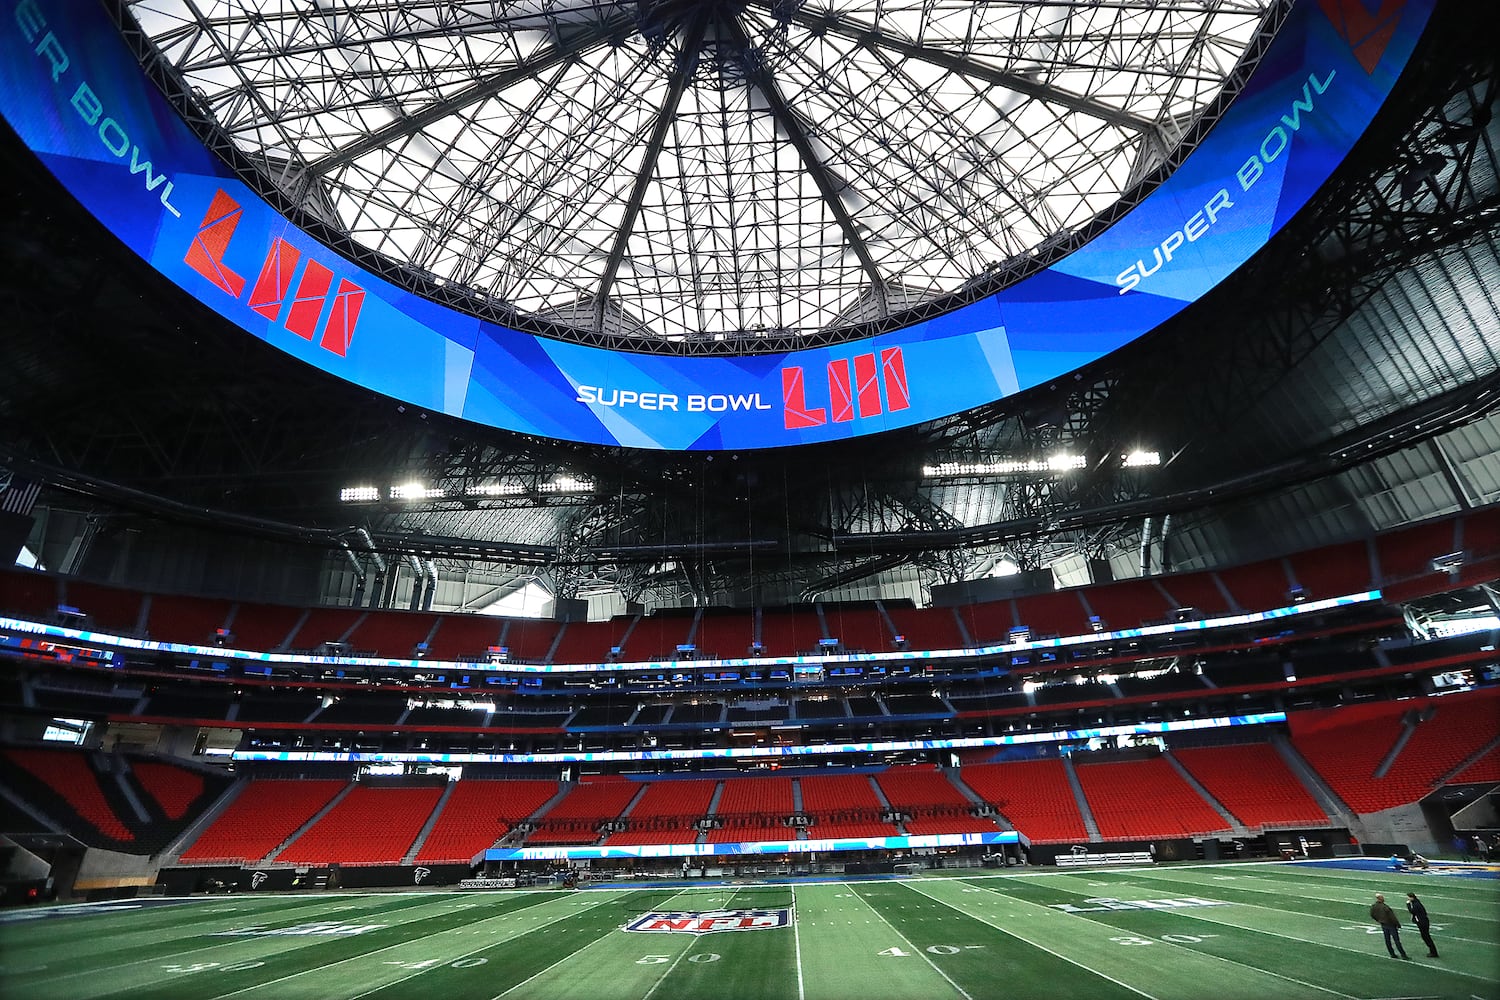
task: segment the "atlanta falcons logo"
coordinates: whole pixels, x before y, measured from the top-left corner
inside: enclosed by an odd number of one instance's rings
[[[263,871],[254,871],[251,877],[251,889],[258,889],[268,878],[268,874]]]
[[[418,867],[414,869],[414,884],[420,884],[426,877],[430,875],[430,869],[426,867]]]

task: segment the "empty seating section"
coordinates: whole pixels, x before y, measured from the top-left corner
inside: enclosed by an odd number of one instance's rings
[[[1100,619],[1106,631],[1136,628],[1148,622],[1158,622],[1166,618],[1174,609],[1164,594],[1150,580],[1129,580],[1091,588],[1083,592],[1087,604]]]
[[[1433,573],[1431,562],[1433,558],[1455,551],[1455,520],[1443,519],[1412,526],[1380,535],[1375,541],[1382,582],[1387,584]]]
[[[765,656],[788,656],[818,650],[818,639],[823,638],[821,626],[813,610],[795,610],[763,611],[761,615],[760,638]]]
[[[1294,745],[1347,804],[1359,813],[1371,813],[1414,802],[1428,794],[1468,759],[1480,751],[1497,736],[1495,720],[1500,713],[1500,689],[1490,688],[1473,692],[1392,703],[1358,706],[1295,714],[1290,718]],[[1376,778],[1375,773],[1395,745],[1408,721],[1415,727],[1382,777]]]
[[[508,650],[510,659],[522,661],[541,661],[546,658],[561,626],[554,621],[511,619],[505,626],[501,643]]]
[[[316,649],[323,644],[343,641],[345,637],[366,612],[358,609],[338,608],[316,608],[310,610],[288,643],[290,648],[308,650]]]
[[[321,864],[335,862],[346,865],[399,863],[410,848],[438,802],[444,789],[440,786],[407,788],[373,787],[360,784],[353,789],[313,825],[290,843],[277,857],[277,861],[295,864]]]
[[[49,791],[80,818],[110,840],[131,842],[136,838],[110,804],[100,786],[100,782],[85,753],[74,751],[18,749],[4,750],[4,757],[11,763],[27,772],[43,786],[39,791]],[[66,816],[52,816],[59,821],[66,821]]]
[[[1178,749],[1172,751],[1173,756],[1216,800],[1245,826],[1252,828],[1301,825],[1326,826],[1330,820],[1273,746],[1263,743]]]
[[[825,605],[822,612],[829,638],[838,638],[844,651],[884,652],[894,648],[890,631],[878,609],[870,607],[846,608],[836,605]]]
[[[361,695],[342,697],[320,711],[313,721],[320,724],[359,724],[392,725],[397,723],[407,711],[407,698],[403,695]]]
[[[280,780],[257,779],[248,783],[181,856],[182,863],[256,863],[284,842],[347,786],[345,781],[324,779]]]
[[[513,827],[533,814],[558,792],[558,783],[549,781],[515,781],[466,779],[457,782],[415,859],[419,863],[468,863],[481,852],[491,847]]]
[[[696,822],[706,816],[717,784],[715,780],[686,779],[653,781],[646,784],[645,790],[628,815],[628,829],[610,836],[606,844],[630,844],[693,843],[697,837]]]
[[[777,776],[757,778],[734,777],[725,780],[714,812],[722,826],[707,832],[705,839],[710,843],[764,840],[792,840],[793,831],[784,821],[795,811],[791,778]]]
[[[445,614],[439,616],[440,623],[429,643],[428,659],[437,660],[482,659],[491,646],[498,646],[504,621],[494,617],[465,614]]]
[[[703,841],[710,844],[747,842],[786,841],[797,839],[795,829],[784,820],[765,816],[734,816],[721,818],[717,827],[704,831]]]
[[[946,716],[952,715],[952,710],[935,692],[926,694],[886,694],[883,699],[891,716],[931,716],[935,715]]]
[[[626,725],[636,713],[637,705],[635,701],[624,702],[607,699],[598,699],[582,706],[568,721],[568,727],[570,731],[594,727],[614,727]]]
[[[66,603],[88,616],[90,626],[97,630],[135,635],[137,629],[143,600],[140,593],[70,579],[66,584]]]
[[[281,649],[291,630],[296,626],[302,615],[302,609],[277,605],[259,605],[239,604],[230,627],[234,637],[232,644],[233,648],[250,650],[273,651]]]
[[[146,632],[149,638],[158,641],[200,645],[214,645],[217,631],[228,621],[233,605],[228,601],[186,596],[157,595],[152,597],[147,616]]]
[[[279,693],[250,690],[243,695],[234,719],[238,723],[273,722],[287,722],[300,723],[305,721],[322,706],[322,695],[313,692]]]
[[[1238,567],[1218,570],[1217,576],[1231,596],[1237,609],[1245,611],[1261,611],[1286,606],[1289,602],[1290,583],[1282,559],[1264,560]]]
[[[1474,692],[1426,699],[1427,708],[1434,709],[1426,720],[1418,723],[1380,783],[1388,800],[1411,802],[1422,798],[1450,773],[1492,741],[1500,731],[1500,689],[1492,688]]]
[[[961,776],[965,784],[983,799],[993,805],[1019,831],[1035,842],[1050,843],[1087,840],[1087,831],[1077,806],[1062,760],[1039,760],[993,764],[977,764],[964,767]]]
[[[665,661],[678,656],[677,647],[687,643],[693,620],[691,616],[678,614],[656,614],[640,619],[630,632],[626,654],[626,659],[640,661],[650,660]]]
[[[181,819],[186,815],[193,803],[203,796],[207,786],[203,774],[176,765],[157,762],[140,761],[132,764],[132,772],[136,780],[169,819]]]
[[[1382,787],[1373,777],[1375,771],[1392,750],[1403,729],[1402,717],[1414,707],[1411,702],[1385,702],[1292,714],[1289,719],[1293,745],[1346,804],[1359,813],[1376,812],[1403,803],[1387,799]]]
[[[1017,624],[1014,607],[1010,599],[966,605],[955,610],[963,622],[969,636],[976,644],[989,645],[1007,641],[1011,631]]]
[[[490,713],[485,709],[446,708],[435,706],[419,706],[409,709],[401,723],[405,726],[448,728],[458,728],[468,732],[482,727]]]
[[[627,660],[635,658],[628,649],[623,649],[627,633],[633,620],[633,616],[618,616],[606,622],[571,622],[564,625],[562,634],[552,654],[552,663],[603,663],[610,657],[612,647],[622,646],[621,658]]]
[[[1075,765],[1078,779],[1103,840],[1196,836],[1229,830],[1229,824],[1179,774],[1164,756],[1151,759]]]
[[[798,719],[847,718],[848,714],[845,709],[845,702],[832,698],[817,699],[807,698],[802,698],[795,701],[795,712]]]
[[[886,799],[894,809],[913,817],[943,814],[968,813],[974,804],[949,779],[945,771],[925,766],[890,767],[876,775],[875,779]]]
[[[618,817],[640,791],[640,783],[621,779],[600,779],[577,784],[542,816],[537,830],[527,838],[528,844],[588,844],[598,839],[600,825]]]
[[[976,805],[950,781],[944,770],[926,766],[891,767],[875,776],[876,781],[892,808],[906,816],[903,825],[907,834],[915,836],[955,833],[995,833],[999,828],[992,820],[970,814]]]
[[[1092,628],[1088,613],[1081,600],[1078,589],[1018,597],[1015,601],[1019,624],[1028,627],[1032,636],[1049,635],[1076,635],[1088,633]]]
[[[59,603],[58,578],[31,571],[16,569],[0,570],[0,614],[22,616],[46,620],[53,616]]]
[[[1004,641],[1015,625],[1027,625],[1034,635],[1088,634],[1092,612],[1112,631],[1171,616],[1177,608],[1195,608],[1211,617],[1233,610],[1258,611],[1287,605],[1294,583],[1317,599],[1361,591],[1379,584],[1396,600],[1490,579],[1500,572],[1500,510],[1500,506],[1458,517],[1444,518],[1356,540],[1238,566],[1036,594],[957,608],[916,609],[898,601],[886,607],[822,605],[822,622],[813,607],[766,610],[755,612],[722,608],[704,609],[695,630],[688,612],[567,625],[552,659],[560,663],[603,662],[635,622],[624,656],[637,660],[669,659],[691,634],[698,658],[747,656],[758,631],[766,655],[791,655],[816,650],[819,637],[839,638],[847,650],[887,651],[901,634],[911,650],[960,648],[966,638],[981,645]],[[429,660],[482,659],[490,646],[508,646],[512,660],[535,663],[546,659],[563,624],[535,619],[503,619],[467,614],[243,604],[192,596],[146,594],[31,571],[0,570],[0,612],[51,620],[59,603],[79,607],[96,630],[134,634],[146,609],[145,632],[158,640],[211,645],[216,627],[226,626],[234,632],[233,648],[254,650],[313,649],[325,642],[347,640],[355,650],[406,659],[416,643],[430,639]],[[1431,569],[1433,558],[1461,549],[1467,560],[1457,577]],[[1370,552],[1379,562],[1379,579],[1371,579]]]
[[[896,635],[904,636],[908,649],[927,650],[958,649],[964,647],[964,640],[952,608],[943,607],[926,609],[906,608],[888,608],[887,612],[895,628]]]
[[[803,777],[799,779],[803,813],[815,816],[836,812],[867,812],[880,813],[884,807],[876,795],[867,774],[851,775],[820,775]]]
[[[884,808],[873,788],[868,775],[819,775],[799,778],[803,814],[808,815],[812,822],[807,836],[817,839],[881,837],[898,835],[897,827],[880,819]]]
[[[748,656],[754,637],[754,616],[748,613],[736,611],[726,611],[719,613],[706,609],[700,620],[693,640],[699,657],[738,658]]]
[[[225,718],[234,693],[225,686],[205,687],[192,686],[166,687],[152,690],[142,715],[149,717],[166,717],[183,719],[221,720]]]
[[[691,822],[706,816],[718,781],[704,779],[655,780],[645,784],[645,790],[629,814],[632,823],[665,820]]]
[[[1214,574],[1206,572],[1200,572],[1161,577],[1156,580],[1172,599],[1173,608],[1168,611],[1190,608],[1200,611],[1207,617],[1222,615],[1230,610],[1229,603],[1220,587]]]
[[[438,619],[432,613],[389,611],[371,611],[361,620],[347,639],[352,650],[372,652],[381,657],[396,658],[409,658],[415,656],[414,647],[425,640]]]
[[[1500,783],[1500,746],[1496,746],[1452,777],[1450,783]]]
[[[725,706],[718,702],[707,701],[679,704],[674,707],[669,720],[671,724],[698,725],[721,722],[724,716]]]
[[[1464,551],[1472,557],[1483,559],[1500,555],[1500,505],[1495,505],[1480,511],[1471,513],[1463,518],[1462,541]]]
[[[1335,597],[1369,590],[1372,584],[1369,553],[1366,543],[1361,540],[1292,555],[1288,558],[1295,581],[1314,600]]]

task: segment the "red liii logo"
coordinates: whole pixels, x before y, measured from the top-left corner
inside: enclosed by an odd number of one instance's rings
[[[317,325],[329,300],[334,274],[328,267],[313,258],[308,260],[294,292],[292,282],[302,255],[300,250],[279,237],[271,242],[258,277],[247,299],[250,309],[275,322],[290,300],[283,326],[307,341],[317,339],[319,346],[341,356],[346,356],[362,306],[366,290],[343,278],[331,295],[333,306],[318,338]],[[215,194],[183,261],[235,299],[241,298],[247,280],[229,268],[223,259],[242,216],[242,206],[221,189]]]
[[[1407,0],[1380,0],[1373,12],[1366,0],[1319,0],[1322,9],[1336,30],[1350,45],[1356,57],[1367,73],[1372,73],[1391,41],[1399,22],[1400,16],[1407,4]]]
[[[794,366],[782,368],[784,419],[785,429],[802,429],[821,426],[831,421],[838,423],[906,409],[911,405],[910,394],[901,347],[881,349],[878,360],[874,353],[857,355],[851,359],[837,359],[829,362],[826,371],[828,407],[808,407],[806,400],[806,380],[803,367]],[[882,387],[884,391],[884,408],[882,408]]]

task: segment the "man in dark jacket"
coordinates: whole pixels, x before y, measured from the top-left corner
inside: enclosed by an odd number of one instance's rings
[[[1391,958],[1396,958],[1398,954],[1401,959],[1408,959],[1399,937],[1399,921],[1394,912],[1386,903],[1384,895],[1377,893],[1373,904],[1370,909],[1370,916],[1382,929],[1385,945]]]
[[[1439,957],[1438,952],[1430,934],[1430,920],[1424,905],[1414,893],[1408,892],[1406,905],[1423,941],[1429,949],[1428,957]]]

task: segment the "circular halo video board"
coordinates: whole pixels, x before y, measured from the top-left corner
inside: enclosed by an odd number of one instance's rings
[[[1100,235],[1065,258],[987,298],[899,330],[861,340],[797,351],[736,356],[633,353],[538,337],[425,300],[344,259],[276,212],[203,145],[147,77],[97,0],[12,0],[0,24],[0,113],[61,183],[112,232],[168,279],[244,330],[326,372],[408,403],[502,429],[577,442],[668,450],[756,449],[844,439],[954,415],[1050,380],[1098,359],[1170,319],[1248,260],[1324,183],[1373,119],[1415,47],[1435,0],[1299,0],[1234,102],[1177,170]]]

